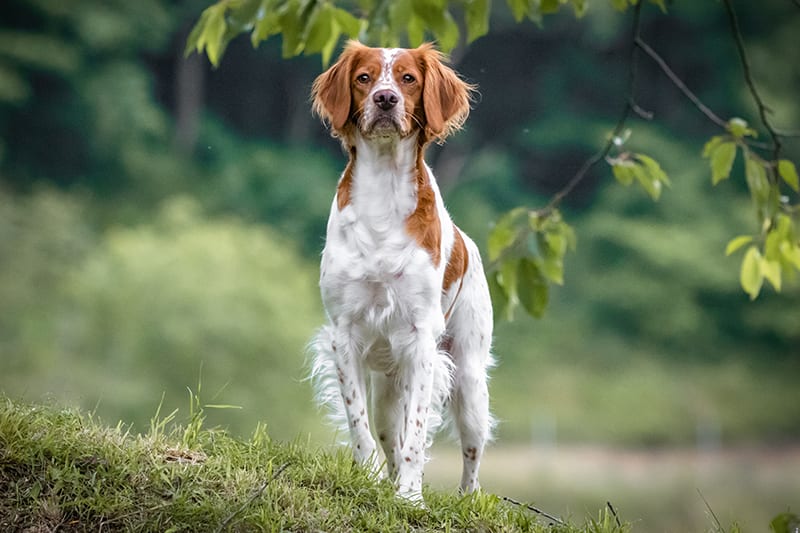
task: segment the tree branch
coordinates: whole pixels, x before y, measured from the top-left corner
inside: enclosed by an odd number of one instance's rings
[[[634,43],[653,60],[676,87],[707,117],[715,124],[724,129],[727,127],[727,122],[719,117],[698,98],[675,73],[661,56],[645,42],[639,36]]]
[[[751,75],[749,62],[744,47],[743,39],[736,14],[730,0],[723,0],[728,16],[731,30],[740,58],[744,73],[745,81],[754,100],[758,108],[759,115],[762,123],[769,133],[773,144],[773,161],[779,161],[782,144],[779,136],[767,118],[767,112],[770,111],[763,101],[755,85]],[[776,169],[772,169],[773,173]]]
[[[643,2],[638,2],[635,6],[632,27],[633,36],[630,55],[628,78],[628,92],[624,107],[613,131],[605,145],[585,161],[576,174],[568,181],[566,185],[553,196],[544,208],[535,211],[541,215],[545,215],[556,209],[563,199],[570,194],[585,177],[589,170],[606,157],[615,144],[616,138],[620,135],[632,110],[643,118],[652,117],[652,114],[641,109],[635,102],[635,96],[638,71],[637,65],[638,49],[635,43],[640,39],[640,15]]]
[[[517,506],[524,507],[529,510],[537,514],[546,518],[552,522],[561,525],[565,525],[565,523],[559,518],[549,514],[548,513],[528,504],[524,504],[511,498],[504,496],[500,497],[505,501]]]

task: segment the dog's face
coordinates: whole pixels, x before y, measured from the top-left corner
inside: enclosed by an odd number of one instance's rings
[[[359,134],[368,139],[383,137],[405,137],[420,132],[423,143],[436,139],[442,140],[462,125],[469,112],[470,95],[474,88],[460,79],[453,70],[443,64],[440,53],[427,43],[415,49],[371,48],[351,41],[335,64],[315,80],[312,91],[314,111],[331,125],[333,133],[347,141],[352,135]]]

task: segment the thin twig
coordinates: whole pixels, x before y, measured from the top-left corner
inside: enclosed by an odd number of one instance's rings
[[[730,0],[723,0],[729,19],[731,31],[739,54],[744,73],[745,81],[758,108],[759,115],[762,123],[769,133],[773,143],[773,159],[776,163],[779,159],[782,146],[780,138],[767,118],[768,107],[764,103],[755,85],[751,75],[749,62],[744,47],[743,39],[736,14]]]
[[[524,507],[529,510],[537,514],[546,518],[552,522],[561,525],[565,525],[565,522],[558,518],[529,504],[524,504],[511,498],[504,496],[500,497],[505,501],[517,506]]]
[[[621,529],[622,525],[618,515],[615,509],[609,500],[606,503],[608,508],[612,514],[618,527]]]
[[[661,56],[645,42],[639,36],[634,43],[653,60],[676,87],[705,115],[715,124],[724,129],[726,128],[727,122],[719,117],[698,98],[675,73]]]
[[[275,470],[270,478],[263,482],[261,486],[237,509],[222,521],[216,530],[216,533],[220,533],[225,529],[235,516],[244,510],[264,492],[269,484],[273,481],[289,466],[289,461],[280,466],[277,470]]]
[[[708,502],[698,487],[697,491],[704,503],[705,503],[706,507],[714,520],[716,524],[717,528],[721,533],[725,533],[725,529],[722,527],[721,523]]]
[[[713,123],[723,129],[727,130],[727,122],[717,115],[697,97],[659,54],[642,39],[638,38],[635,44],[643,50],[659,67],[669,79],[692,103],[701,112]],[[773,148],[769,144],[747,139],[743,141],[749,146],[757,148],[768,149]]]
[[[553,196],[545,207],[536,211],[541,214],[547,214],[556,208],[564,198],[570,194],[585,177],[589,170],[606,157],[615,144],[615,140],[621,133],[632,110],[642,117],[639,106],[635,104],[636,83],[638,70],[637,65],[638,50],[635,43],[640,37],[640,15],[643,2],[638,2],[634,8],[633,25],[633,44],[631,48],[628,78],[628,93],[623,110],[611,135],[603,147],[585,161],[576,174],[568,181],[566,185]],[[646,111],[643,116],[648,116]]]

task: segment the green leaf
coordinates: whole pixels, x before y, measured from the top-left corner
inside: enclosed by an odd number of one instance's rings
[[[613,7],[615,9],[622,12],[626,10],[627,10],[628,4],[628,0],[610,0]]]
[[[642,187],[654,201],[658,200],[660,196],[662,188],[661,182],[653,176],[651,172],[644,165],[637,164],[632,168],[634,176]]]
[[[539,268],[543,276],[552,282],[563,285],[563,253],[565,250],[566,242],[556,234],[552,233],[547,233],[543,234],[538,234],[536,239],[540,253],[541,261]],[[549,243],[553,242],[554,246]]]
[[[444,27],[442,31],[438,32],[434,32],[439,46],[444,53],[448,53],[452,51],[458,43],[460,32],[457,24],[451,14],[447,10],[444,13]]]
[[[305,44],[303,53],[307,55],[314,54],[322,51],[329,41],[333,31],[334,18],[331,4],[325,2],[314,9],[308,21],[304,34],[304,38]]]
[[[290,0],[282,6],[278,12],[278,20],[280,25],[282,36],[282,58],[288,58],[293,57],[299,54],[302,50],[304,44],[302,40],[304,25],[301,19],[300,4],[298,0]]]
[[[653,178],[663,184],[668,186],[671,184],[667,175],[660,166],[660,165],[655,159],[643,154],[635,154],[636,159],[643,163]]]
[[[746,156],[745,167],[746,180],[752,196],[754,200],[759,207],[764,205],[768,201],[770,193],[770,187],[765,168],[762,162],[754,155],[748,151]]]
[[[634,179],[634,172],[633,170],[636,165],[630,161],[621,161],[623,162],[616,163],[612,165],[612,170],[616,180],[620,183],[625,186],[631,185]]]
[[[205,46],[206,53],[210,61],[216,68],[219,64],[221,53],[224,49],[223,39],[226,29],[224,14],[225,5],[215,5],[208,9],[213,9],[208,18],[204,29],[198,43],[203,42]]]
[[[778,173],[787,184],[796,192],[800,192],[800,180],[798,177],[798,173],[795,164],[791,161],[783,159],[778,162]]]
[[[714,149],[719,146],[723,142],[729,140],[729,136],[713,136],[704,146],[702,154],[702,158],[709,158]]]
[[[747,251],[741,264],[740,279],[740,283],[744,291],[749,295],[752,301],[758,296],[763,283],[764,275],[761,269],[761,254],[756,246],[751,246]]]
[[[572,0],[572,4],[574,13],[577,18],[580,18],[584,16],[587,10],[588,6],[587,0]]]
[[[736,117],[729,120],[726,126],[727,131],[737,139],[741,139],[746,136],[757,137],[757,132],[748,126],[748,123],[740,118]]]
[[[514,309],[519,302],[518,291],[518,281],[517,274],[519,258],[510,258],[503,262],[500,266],[497,280],[503,289],[508,298],[508,304],[505,310],[505,318],[508,320],[513,320]]]
[[[346,35],[351,38],[357,38],[361,32],[363,21],[345,10],[340,8],[334,8],[333,13],[336,22]]]
[[[664,0],[650,0],[650,4],[651,3],[656,5],[661,9],[662,13],[667,13],[667,10],[665,5]]]
[[[331,34],[328,41],[321,50],[321,53],[323,66],[327,67],[330,63],[334,51],[341,35],[341,28],[335,17],[331,23]]]
[[[764,258],[769,261],[778,260],[780,256],[780,244],[784,239],[780,232],[773,228],[767,235],[764,245]]]
[[[559,0],[541,0],[539,9],[542,14],[553,14],[558,12],[560,8],[560,4]]]
[[[407,28],[409,43],[412,47],[416,47],[422,44],[425,39],[425,22],[419,17],[412,14],[408,23]]]
[[[745,245],[753,241],[753,236],[743,235],[735,238],[728,242],[725,251],[725,255],[729,256]]]
[[[769,260],[765,257],[761,257],[759,268],[765,279],[767,279],[776,291],[780,292],[781,288],[781,267],[779,262],[774,260]]]
[[[496,321],[497,319],[507,316],[509,312],[509,298],[508,294],[499,281],[499,271],[495,271],[488,274],[487,279],[493,310],[493,315]]]
[[[522,22],[530,10],[530,4],[529,0],[507,0],[508,5],[516,22],[518,23]]]
[[[491,0],[471,0],[466,4],[465,15],[465,20],[467,28],[467,42],[470,43],[482,36],[487,34],[489,29],[489,22],[491,6]]]
[[[712,184],[715,185],[723,180],[728,179],[734,162],[736,153],[736,144],[732,142],[720,142],[712,150],[710,156],[710,162],[712,173]]]
[[[490,262],[496,261],[506,248],[510,247],[518,236],[523,225],[527,223],[527,209],[523,207],[517,207],[503,215],[497,222],[495,226],[491,231],[488,240],[488,257]]]
[[[781,263],[785,265],[789,269],[794,268],[800,271],[800,246],[787,240],[785,240],[780,243],[779,247],[781,255]]]
[[[525,310],[532,316],[538,318],[542,317],[547,306],[549,295],[549,288],[543,276],[536,263],[529,259],[523,259],[519,261],[517,276],[518,282],[518,292],[519,300]]]
[[[800,516],[790,512],[785,512],[774,517],[770,523],[770,528],[773,533],[793,533],[797,531],[797,527],[800,526]]]
[[[251,43],[254,48],[261,42],[273,35],[280,33],[280,24],[277,10],[271,6],[270,0],[263,0],[260,14],[255,23],[251,35]]]

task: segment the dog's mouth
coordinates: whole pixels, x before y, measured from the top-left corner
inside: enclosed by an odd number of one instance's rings
[[[364,133],[370,136],[383,137],[397,136],[398,135],[402,136],[406,134],[408,128],[398,116],[393,112],[380,112],[368,123],[364,129]]]

